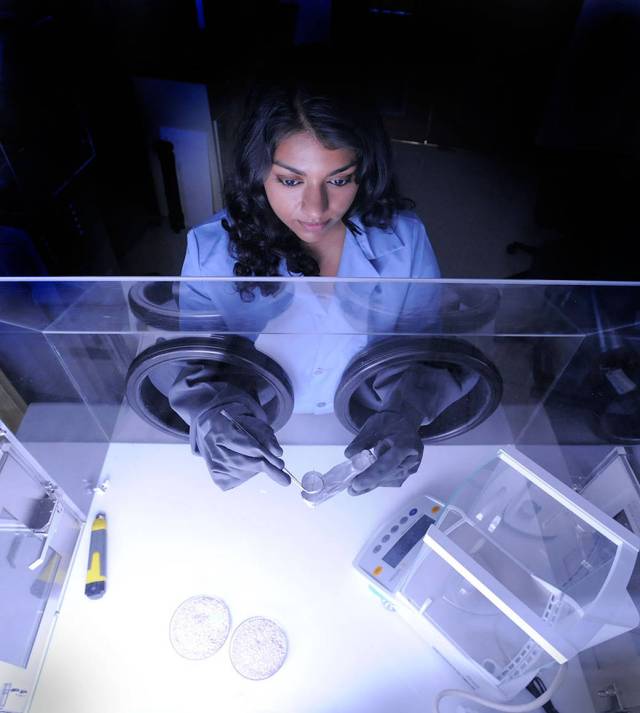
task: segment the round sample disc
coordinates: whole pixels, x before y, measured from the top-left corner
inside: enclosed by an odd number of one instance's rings
[[[170,623],[170,637],[174,650],[180,655],[188,659],[197,660],[206,658],[216,653],[222,646],[226,640],[229,632],[231,620],[229,610],[224,601],[213,597],[205,596],[195,596],[186,600],[175,610]]]
[[[309,471],[303,475],[301,482],[304,490],[309,493],[318,493],[324,488],[324,482],[321,474],[315,471]]]
[[[272,620],[262,617],[253,617],[244,621],[237,627],[232,636],[230,646],[230,656],[233,667],[243,676],[252,680],[262,680],[270,677],[280,669],[287,657],[288,643],[285,632]]]

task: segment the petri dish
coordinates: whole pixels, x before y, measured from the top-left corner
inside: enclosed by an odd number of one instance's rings
[[[172,616],[170,624],[170,638],[173,648],[180,656],[192,660],[199,660],[207,658],[216,653],[223,645],[228,637],[231,621],[229,609],[224,601],[215,597],[205,596],[195,596],[186,600],[179,605]]]
[[[274,675],[282,666],[286,659],[288,651],[288,641],[285,633],[278,624],[267,618],[258,616],[249,618],[241,623],[232,634],[230,645],[230,658],[233,666],[239,674],[248,679],[255,680],[264,680]]]

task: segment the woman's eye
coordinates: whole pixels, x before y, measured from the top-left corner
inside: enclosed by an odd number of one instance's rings
[[[352,182],[352,176],[348,176],[346,177],[340,178],[336,178],[331,180],[330,183],[335,186],[340,187],[344,186]]]
[[[294,187],[300,184],[302,182],[298,179],[288,178],[278,178],[278,181],[282,184],[287,187]]]

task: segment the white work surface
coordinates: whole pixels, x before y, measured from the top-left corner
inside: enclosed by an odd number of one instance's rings
[[[102,473],[112,481],[107,494],[95,498],[91,515],[104,510],[108,518],[108,582],[105,597],[92,601],[83,596],[90,529],[85,530],[30,713],[181,713],[205,711],[239,713],[430,713],[433,696],[443,688],[460,686],[460,680],[437,655],[397,614],[385,610],[352,566],[352,560],[374,529],[411,497],[425,491],[444,500],[462,478],[496,453],[495,446],[443,446],[426,448],[422,468],[399,489],[380,489],[355,499],[344,492],[312,511],[302,502],[297,487],[281,488],[261,474],[233,491],[221,492],[210,480],[204,462],[182,445],[116,445],[111,445]],[[224,598],[232,615],[232,629],[247,617],[262,615],[276,620],[288,634],[289,654],[283,668],[270,679],[256,682],[242,678],[230,664],[228,641],[216,655],[201,661],[186,660],[173,651],[169,638],[169,620],[180,602],[196,594]],[[322,472],[343,459],[341,447],[285,447],[286,466],[299,476],[312,467]],[[571,663],[566,683],[553,699],[561,713],[593,713],[592,704],[577,660]],[[478,706],[463,708],[451,697],[440,706],[443,713],[482,709]],[[517,702],[532,700],[525,691]]]

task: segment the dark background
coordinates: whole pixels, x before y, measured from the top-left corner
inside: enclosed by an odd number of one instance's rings
[[[636,204],[640,147],[640,84],[637,80],[640,55],[640,9],[632,0],[490,0],[481,3],[468,0],[197,0],[16,0],[0,4],[0,275],[138,275],[179,274],[190,216],[184,205],[191,189],[181,166],[174,163],[172,142],[155,137],[135,79],[141,77],[202,87],[218,142],[218,166],[224,175],[243,90],[256,74],[290,67],[304,51],[344,68],[345,75],[375,95],[392,138],[401,189],[415,200],[447,277],[633,280],[638,274],[633,258],[639,223]],[[170,110],[179,116],[180,100]]]

